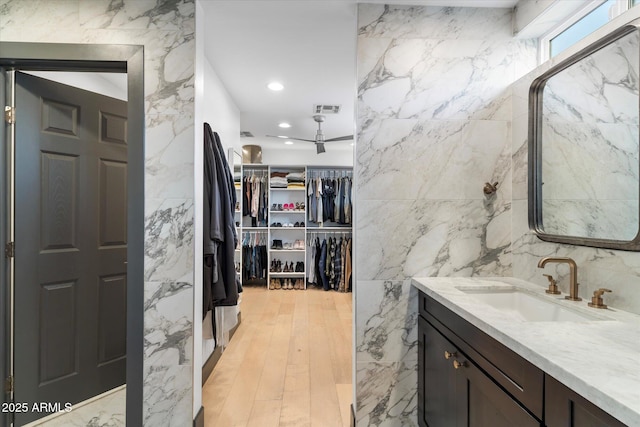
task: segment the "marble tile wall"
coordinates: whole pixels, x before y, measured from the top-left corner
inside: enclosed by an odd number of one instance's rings
[[[193,259],[194,194],[193,183],[195,20],[195,0],[0,0],[0,41],[118,44],[143,44],[145,48],[145,247],[145,299],[144,426],[183,426],[192,424],[191,390],[192,386]],[[111,420],[94,425],[120,425]]]
[[[416,366],[417,362],[417,293],[409,285],[409,278],[416,275],[433,276],[512,275],[511,244],[511,83],[535,67],[536,45],[533,41],[512,39],[512,11],[505,9],[419,7],[360,4],[358,10],[358,139],[356,161],[357,186],[356,309],[356,399],[358,426],[417,426]],[[487,199],[482,191],[485,182],[499,182],[497,194]]]

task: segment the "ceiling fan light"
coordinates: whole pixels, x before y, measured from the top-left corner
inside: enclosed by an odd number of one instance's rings
[[[273,81],[275,82],[271,82],[267,85],[268,89],[272,90],[273,91],[280,91],[284,89],[284,87],[281,83],[277,82]]]
[[[288,123],[286,122],[282,122],[277,125],[281,128],[289,128],[292,126]]]

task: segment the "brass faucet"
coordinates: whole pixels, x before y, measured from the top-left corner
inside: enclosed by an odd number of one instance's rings
[[[566,257],[543,257],[538,263],[538,268],[543,268],[549,262],[561,263],[565,263],[569,264],[570,272],[570,295],[565,297],[565,299],[576,301],[580,301],[583,299],[578,296],[578,288],[579,284],[577,281],[577,266],[574,260],[570,258]]]

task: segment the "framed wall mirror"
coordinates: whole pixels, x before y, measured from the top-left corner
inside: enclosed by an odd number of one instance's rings
[[[620,28],[556,65],[531,84],[529,100],[529,224],[540,239],[552,242],[635,251],[640,250],[640,166],[639,143],[640,101],[639,87],[640,53],[640,32],[637,25],[628,25]]]

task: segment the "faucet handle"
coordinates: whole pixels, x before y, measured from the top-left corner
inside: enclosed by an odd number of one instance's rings
[[[604,288],[601,288],[593,292],[592,302],[588,303],[588,306],[595,308],[604,309],[608,308],[606,307],[608,306],[603,303],[603,300],[602,295],[606,292],[612,292],[612,290]]]
[[[547,278],[549,282],[549,286],[547,290],[545,292],[549,294],[561,294],[561,293],[558,289],[556,280],[554,279],[552,275],[547,274],[543,274],[543,276]]]

